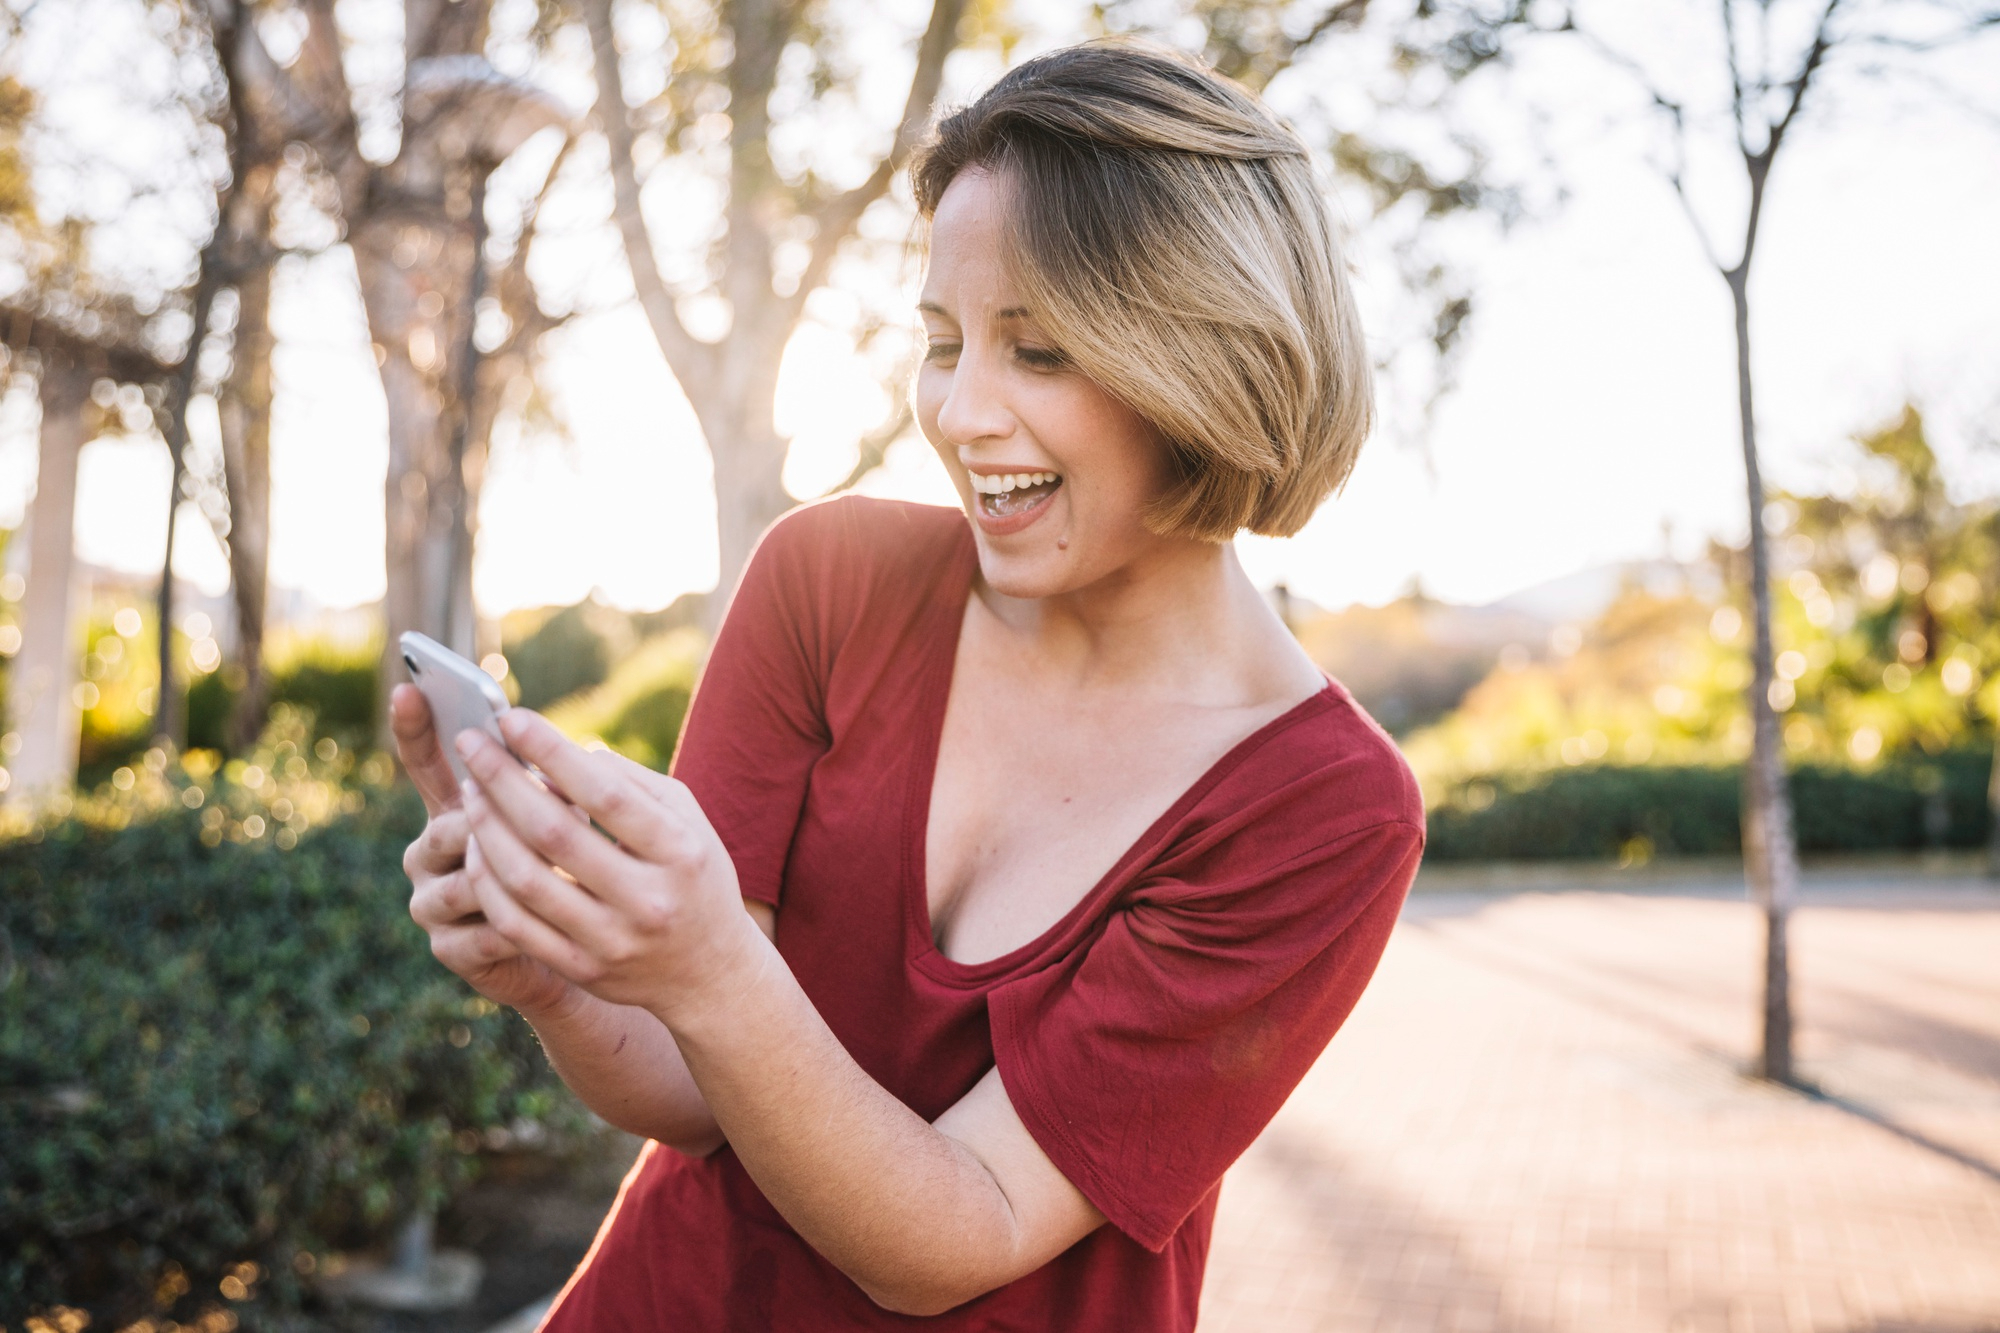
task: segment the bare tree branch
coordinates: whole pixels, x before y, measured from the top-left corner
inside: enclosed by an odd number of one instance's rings
[[[1287,57],[1288,62],[1307,52],[1322,37],[1338,28],[1351,28],[1359,25],[1366,15],[1370,0],[1342,0],[1331,6],[1297,41],[1288,43]]]
[[[908,395],[898,395],[896,405],[887,419],[861,438],[856,462],[845,477],[822,494],[829,495],[851,488],[883,463],[888,448],[905,433],[913,421],[913,413]]]
[[[1771,126],[1771,136],[1762,154],[1767,159],[1774,157],[1780,142],[1801,109],[1809,86],[1832,46],[1831,24],[1843,0],[1828,0],[1816,27],[1813,41],[1803,61],[1799,74],[1788,85],[1792,94],[1781,119]]]
[[[1885,33],[1857,34],[1844,40],[1843,45],[1883,47],[1911,54],[1929,54],[1968,40],[1989,29],[2000,29],[2000,11],[1976,15],[1954,30],[1931,38],[1911,38]]]
[[[634,138],[626,103],[612,23],[612,0],[582,0],[581,6],[593,52],[597,90],[596,119],[607,140],[614,191],[614,216],[627,258],[637,299],[677,379],[684,385],[702,384],[713,373],[716,357],[713,347],[694,338],[681,321],[674,296],[662,279],[645,224],[633,156]]]
[[[1724,273],[1732,284],[1746,280],[1758,237],[1762,209],[1770,170],[1787,132],[1799,113],[1810,85],[1832,44],[1831,24],[1843,0],[1826,0],[1811,43],[1796,76],[1785,85],[1791,91],[1788,104],[1778,120],[1769,124],[1765,146],[1756,153],[1744,152],[1750,191],[1742,251],[1737,265]]]
[[[935,0],[928,25],[919,43],[916,64],[902,117],[886,154],[863,184],[823,202],[812,214],[817,227],[812,252],[795,291],[794,302],[799,306],[824,281],[839,247],[847,239],[870,204],[882,196],[927,127],[940,88],[944,61],[956,44],[958,28],[964,17],[967,0]]]
[[[307,35],[290,73],[292,83],[308,96],[317,114],[310,133],[301,132],[298,137],[310,146],[334,184],[343,215],[350,221],[359,216],[367,189],[368,165],[359,150],[359,128],[352,109],[352,96],[343,65],[340,38],[333,12],[333,0],[300,0],[307,19]]]
[[[1737,44],[1735,6],[1732,0],[1721,0],[1721,10],[1727,68],[1731,87],[1731,113],[1739,148],[1746,155],[1750,152],[1744,108],[1746,101],[1741,62]]]
[[[1565,28],[1601,57],[1626,72],[1657,109],[1665,115],[1670,125],[1673,160],[1660,168],[1690,224],[1705,257],[1719,272],[1727,273],[1730,267],[1723,262],[1706,226],[1695,209],[1685,181],[1688,130],[1686,110],[1683,103],[1667,95],[1653,81],[1650,73],[1640,61],[1613,46],[1594,32],[1575,22],[1573,14],[1566,22]],[[1740,90],[1733,40],[1730,46],[1732,84]],[[1729,0],[1724,0],[1725,16],[1729,7]],[[1739,143],[1743,136],[1739,127]]]

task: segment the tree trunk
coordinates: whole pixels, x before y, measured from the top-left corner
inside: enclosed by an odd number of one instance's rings
[[[410,213],[365,223],[350,236],[371,334],[378,351],[389,426],[389,464],[385,480],[386,643],[381,672],[382,697],[404,677],[396,642],[404,631],[418,631],[464,652],[475,641],[469,603],[470,540],[476,496],[465,480],[460,417],[464,358],[472,353],[470,291],[478,252],[468,219],[447,217],[441,205],[435,214],[416,221]]]
[[[718,624],[755,542],[765,528],[794,503],[781,482],[788,443],[777,433],[772,420],[779,365],[811,290],[823,283],[835,256],[871,202],[881,197],[928,123],[946,57],[957,46],[965,0],[934,0],[900,122],[889,151],[864,183],[836,196],[814,200],[793,195],[774,169],[769,150],[769,103],[779,64],[802,11],[766,0],[737,0],[722,7],[733,49],[727,72],[731,118],[725,262],[718,286],[731,311],[731,330],[719,344],[704,344],[689,336],[658,266],[640,204],[641,188],[632,151],[634,137],[611,22],[611,0],[589,0],[581,6],[592,43],[597,89],[596,116],[608,140],[614,215],[640,304],[671,371],[694,407],[712,457],[718,526],[718,584],[705,613],[711,629]],[[793,294],[780,297],[773,288],[774,226],[800,207],[815,225],[812,256]]]
[[[225,479],[230,511],[228,553],[237,623],[238,663],[243,673],[226,740],[232,750],[247,750],[261,732],[265,716],[267,685],[262,659],[267,607],[270,524],[270,437],[273,337],[269,320],[273,262],[267,255],[252,258],[236,278],[238,309],[230,373],[219,407]]]
[[[166,539],[156,603],[156,621],[158,628],[158,682],[155,699],[153,735],[154,743],[168,749],[177,748],[183,739],[180,718],[181,705],[173,659],[171,631],[174,605],[173,557],[185,464],[185,448],[188,436],[188,412],[198,379],[199,356],[209,330],[214,298],[220,286],[219,234],[203,249],[191,309],[191,326],[187,348],[176,374],[162,431],[170,453],[170,479],[166,520]],[[218,228],[229,198],[223,197],[218,215]]]
[[[77,594],[73,542],[78,457],[87,435],[84,414],[92,378],[88,370],[69,355],[46,352],[38,383],[41,411],[36,489],[28,516],[29,564],[26,590],[21,607],[22,646],[10,669],[8,700],[11,728],[21,740],[5,794],[9,800],[31,799],[61,790],[74,780],[80,737],[80,715],[72,691],[78,677],[82,600]]]
[[[349,235],[387,404],[389,458],[385,481],[385,647],[381,670],[381,698],[404,678],[396,643],[403,632],[415,630],[438,638],[442,628],[432,610],[442,603],[436,594],[438,570],[429,567],[432,497],[448,452],[439,436],[444,403],[437,384],[448,345],[434,319],[419,311],[420,298],[432,287],[426,272],[445,248],[433,229],[400,218],[396,224],[370,221]]]
[[[1774,654],[1768,544],[1763,517],[1765,500],[1755,438],[1747,290],[1748,272],[1747,246],[1744,264],[1726,274],[1734,306],[1740,422],[1749,507],[1752,619],[1754,628],[1753,671],[1748,700],[1753,725],[1751,758],[1745,774],[1743,837],[1751,890],[1765,915],[1765,967],[1761,1041],[1756,1073],[1762,1078],[1785,1084],[1795,1083],[1787,942],[1788,918],[1797,893],[1798,869],[1793,820],[1776,713],[1771,702]]]
[[[711,633],[718,626],[753,547],[765,528],[795,503],[781,482],[789,444],[775,429],[773,410],[785,331],[758,334],[746,329],[746,336],[726,342],[722,372],[712,385],[691,395],[711,454],[717,511],[719,569],[717,587],[705,610]],[[742,321],[754,328],[760,321],[753,317]]]
[[[483,418],[489,427],[491,414],[481,412],[478,401],[482,387],[482,357],[475,337],[477,312],[487,288],[484,251],[487,235],[485,213],[486,171],[476,166],[470,172],[468,215],[469,231],[463,309],[453,361],[457,374],[450,428],[449,455],[442,501],[446,513],[441,642],[470,660],[480,659],[475,607],[472,594],[472,559],[476,536],[478,488],[483,475],[484,449],[473,437]]]

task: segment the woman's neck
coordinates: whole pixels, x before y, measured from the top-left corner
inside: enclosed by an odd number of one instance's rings
[[[978,597],[1037,675],[1046,673],[1050,683],[1087,690],[1137,688],[1142,694],[1246,702],[1318,688],[1319,676],[1249,580],[1230,545],[1175,540],[1084,587],[1043,598],[1010,598],[979,582]]]

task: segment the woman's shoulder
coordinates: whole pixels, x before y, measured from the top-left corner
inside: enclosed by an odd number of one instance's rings
[[[1300,738],[1319,781],[1349,797],[1357,815],[1364,819],[1403,822],[1421,829],[1424,822],[1424,802],[1416,777],[1395,741],[1339,682],[1329,678],[1326,707],[1305,727]]]
[[[824,671],[858,632],[866,639],[894,638],[955,579],[963,579],[971,538],[964,514],[955,509],[857,496],[845,496],[799,506],[776,521],[762,537],[745,573],[743,586],[732,603],[748,619],[782,625],[785,633],[798,638]]]
[[[864,586],[886,577],[894,578],[912,568],[935,568],[940,559],[965,542],[969,534],[964,514],[955,508],[853,495],[844,495],[799,506],[776,520],[759,544],[758,558],[772,559],[794,570],[814,569],[838,580]]]
[[[1337,681],[1329,680],[1325,688],[1253,738],[1200,804],[1197,819],[1249,833],[1254,824],[1256,840],[1268,854],[1286,859],[1366,833],[1423,840],[1424,806],[1418,782],[1392,738]]]

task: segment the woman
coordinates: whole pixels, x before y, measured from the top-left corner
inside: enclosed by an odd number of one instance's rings
[[[1099,1330],[1192,1328],[1220,1176],[1272,1116],[1355,1002],[1384,944],[1421,851],[1422,805],[1388,738],[1307,659],[1244,575],[1227,540],[1238,530],[1293,533],[1346,477],[1369,423],[1367,364],[1327,215],[1299,142],[1245,92],[1173,56],[1127,45],[1089,45],[1029,62],[942,124],[913,174],[930,237],[917,417],[958,487],[965,512],[852,498],[805,507],[777,523],[758,546],[718,637],[669,780],[601,751],[587,754],[522,709],[502,721],[511,750],[540,769],[560,799],[491,740],[457,737],[475,779],[456,792],[419,694],[399,686],[393,723],[433,818],[409,854],[414,913],[444,964],[533,1023],[561,1076],[607,1120],[652,1140],[547,1329],[812,1329],[902,1327]]]

